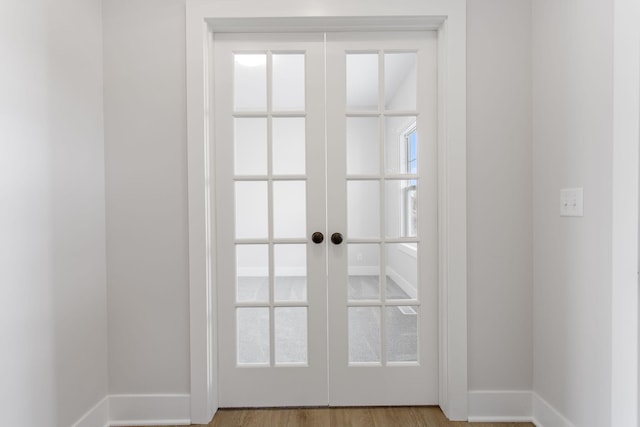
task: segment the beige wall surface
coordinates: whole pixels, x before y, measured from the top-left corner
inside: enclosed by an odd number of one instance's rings
[[[531,2],[527,0],[475,0],[467,3],[467,65],[468,229],[469,390],[530,390],[532,386],[532,226],[531,113]]]
[[[613,133],[612,93],[613,89],[613,35],[612,2],[600,0],[539,0],[533,2],[533,115],[534,345],[534,390],[576,426],[610,426],[611,336],[612,141]],[[561,188],[583,187],[584,191],[584,218],[559,217],[559,193]]]
[[[185,17],[184,0],[109,0],[103,4],[104,41],[106,194],[109,334],[110,393],[189,393],[189,320],[186,146]]]

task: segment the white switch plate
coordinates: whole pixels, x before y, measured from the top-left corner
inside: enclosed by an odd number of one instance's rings
[[[579,217],[583,216],[583,188],[571,188],[567,189],[560,189],[560,216]]]

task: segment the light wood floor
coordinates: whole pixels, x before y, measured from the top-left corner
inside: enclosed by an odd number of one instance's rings
[[[212,422],[207,425],[199,425],[198,427],[343,427],[471,427],[535,427],[530,423],[483,423],[449,422],[438,407],[380,407],[366,408],[314,408],[292,409],[220,409],[216,414]]]

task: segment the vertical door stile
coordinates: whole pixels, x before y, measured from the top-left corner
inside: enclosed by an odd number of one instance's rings
[[[328,179],[329,209],[329,229],[346,230],[345,245],[329,247],[329,335],[332,345],[329,362],[330,405],[384,405],[435,404],[438,398],[437,339],[437,261],[430,246],[437,245],[437,230],[435,226],[437,172],[435,168],[436,148],[436,39],[433,33],[382,33],[330,33],[327,37],[328,56],[327,77],[328,142],[329,164],[335,168]],[[412,217],[412,192],[418,193],[417,200],[429,201],[417,207],[416,218]],[[369,118],[377,120],[377,135],[371,135]],[[363,159],[379,166],[376,172],[363,163]],[[408,126],[419,117],[414,136]]]
[[[220,373],[220,407],[257,406],[314,406],[327,404],[326,303],[322,274],[326,269],[325,245],[310,244],[311,232],[326,222],[324,197],[324,158],[319,158],[318,151],[324,150],[324,103],[309,102],[323,97],[323,34],[306,33],[297,35],[265,34],[216,34],[214,48],[215,65],[216,181],[218,238],[217,243],[218,265]]]
[[[268,50],[266,52],[266,113],[267,135],[267,190],[268,194],[267,198],[268,202],[268,237],[269,241],[268,245],[269,261],[268,268],[269,320],[269,342],[270,366],[273,367],[275,363],[275,343],[274,294],[275,280],[274,251],[274,219],[273,176],[273,158],[272,147],[273,143],[272,124],[272,90],[273,86],[272,81],[272,52]]]
[[[384,55],[383,51],[378,51],[378,119],[380,123],[380,151],[380,164],[383,166],[379,169],[381,178],[379,188],[380,194],[379,198],[380,202],[380,235],[381,243],[380,266],[387,266],[387,257],[384,244],[386,231],[386,203],[387,198],[386,191],[386,182],[384,178],[385,134],[384,117],[385,107],[385,78]],[[386,367],[387,361],[386,347],[387,343],[386,312],[384,304],[379,306],[380,314],[380,338],[381,347],[380,351],[381,365]],[[386,273],[382,272],[380,276],[380,281],[381,300],[383,304],[387,297],[387,282]]]

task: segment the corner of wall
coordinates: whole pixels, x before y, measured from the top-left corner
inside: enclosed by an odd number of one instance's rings
[[[108,427],[109,423],[109,405],[108,396],[103,397],[97,404],[88,411],[77,421],[71,427],[95,427],[99,426],[104,427]]]
[[[576,427],[568,420],[556,409],[536,393],[532,392],[532,422],[538,427]]]
[[[487,391],[470,391],[468,398],[468,422],[524,422],[532,420],[532,392],[528,390],[506,390],[498,391],[491,390]]]
[[[107,395],[78,420],[71,427],[90,427],[129,426],[162,425],[190,425],[190,395],[186,394],[131,394],[127,395]]]
[[[571,422],[554,407],[535,392],[528,390],[512,390],[492,391],[469,391],[469,399],[468,422],[532,422],[538,427],[575,427],[575,425]]]

